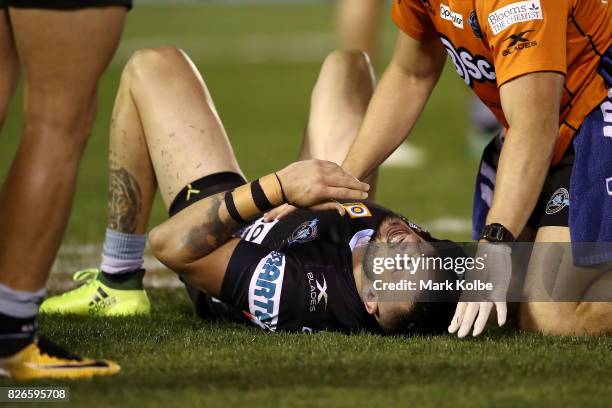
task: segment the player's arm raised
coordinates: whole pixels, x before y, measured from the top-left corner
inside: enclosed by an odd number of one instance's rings
[[[336,209],[341,212],[345,210],[335,200],[359,200],[366,199],[368,195],[369,185],[361,182],[347,173],[335,163],[318,160],[308,160],[294,163],[277,172],[238,188],[233,191],[216,194],[206,198],[192,205],[152,230],[149,238],[152,249],[159,260],[172,269],[178,272],[185,270],[193,263],[207,256],[229,240],[243,222],[257,218],[270,209],[287,202],[299,207],[307,207],[319,209]]]
[[[400,31],[392,60],[383,75],[374,93],[358,135],[353,144],[342,167],[361,180],[376,169],[407,137],[424,108],[429,97],[441,74],[446,58],[446,52],[439,39],[417,41]]]

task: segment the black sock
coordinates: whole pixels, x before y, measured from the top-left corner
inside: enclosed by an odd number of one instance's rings
[[[0,313],[0,357],[8,357],[18,352],[34,341],[35,334],[37,329],[36,316],[28,318],[17,318]]]
[[[102,283],[111,288],[119,290],[140,290],[144,289],[143,282],[145,271],[144,269],[139,269],[134,271],[110,274],[103,271],[98,277],[98,278]]]

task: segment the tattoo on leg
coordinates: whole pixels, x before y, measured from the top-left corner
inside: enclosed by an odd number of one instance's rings
[[[137,218],[141,211],[142,205],[142,197],[139,185],[135,178],[124,168],[119,166],[115,163],[111,162],[109,176],[108,216],[108,228],[119,232],[130,233],[135,233],[137,226]]]

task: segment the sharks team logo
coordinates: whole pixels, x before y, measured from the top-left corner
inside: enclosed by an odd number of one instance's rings
[[[289,240],[289,245],[296,243],[305,243],[313,240],[316,238],[318,230],[318,223],[319,221],[316,217],[315,219],[302,223],[292,234]]]
[[[564,188],[560,188],[554,193],[548,202],[545,209],[545,213],[549,215],[555,214],[559,212],[570,205],[569,194],[568,190]]]

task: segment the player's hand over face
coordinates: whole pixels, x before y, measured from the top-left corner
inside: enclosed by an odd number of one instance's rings
[[[368,197],[369,185],[360,181],[346,172],[338,165],[332,162],[317,160],[307,160],[294,163],[277,172],[278,176],[289,204],[304,208],[312,208],[318,210],[339,209],[340,205],[332,200],[363,200]]]
[[[481,270],[472,269],[466,272],[465,281],[470,282],[481,281],[485,283],[489,282],[493,285],[493,289],[489,291],[481,290],[474,292],[463,292],[448,330],[451,334],[457,332],[459,339],[467,336],[473,326],[473,337],[481,334],[485,327],[492,309],[496,308],[498,324],[500,328],[506,322],[507,310],[506,297],[510,282],[512,270],[511,248],[503,244],[479,243],[475,258],[484,259],[485,269]]]

